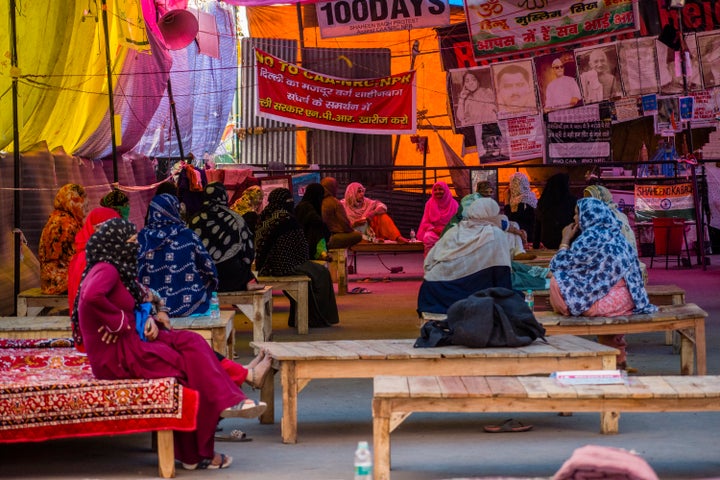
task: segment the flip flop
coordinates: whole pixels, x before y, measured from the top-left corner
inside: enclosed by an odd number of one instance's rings
[[[195,470],[218,469],[223,469],[227,468],[231,465],[233,460],[232,457],[228,456],[224,454],[220,454],[221,459],[221,463],[219,465],[211,463],[213,459],[203,459],[198,463],[194,464],[190,464],[182,463],[183,469],[188,470]]]
[[[233,429],[229,434],[222,434],[216,433],[214,437],[216,441],[241,442],[249,442],[253,440],[253,439],[247,436],[246,433],[241,430],[237,429]]]
[[[513,419],[508,419],[499,425],[487,425],[483,427],[484,431],[491,433],[516,432],[523,432],[531,430],[533,427],[533,425],[525,425],[518,421]]]
[[[371,291],[363,287],[356,287],[354,288],[347,293],[351,294],[369,294],[372,292]]]
[[[252,418],[257,418],[265,412],[267,405],[265,402],[256,402],[250,399],[246,399],[235,406],[226,409],[221,412],[221,417],[225,418],[229,417]]]

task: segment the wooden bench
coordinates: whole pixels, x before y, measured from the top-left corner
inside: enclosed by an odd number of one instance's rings
[[[619,412],[675,412],[720,411],[720,376],[702,376],[698,377],[664,376],[631,377],[627,384],[605,385],[561,385],[554,379],[546,377],[491,377],[461,376],[435,377],[379,376],[374,379],[373,422],[374,476],[376,480],[390,480],[390,435],[412,412],[600,412],[602,434],[618,433]]]
[[[347,249],[333,249],[328,251],[332,259],[329,265],[329,269],[334,282],[338,283],[338,295],[343,295],[347,294],[348,281],[347,260],[348,253]]]
[[[312,379],[371,378],[377,375],[424,375],[428,374],[449,375],[464,372],[470,375],[508,375],[545,374],[560,370],[601,369],[615,369],[617,350],[578,337],[568,336],[549,337],[549,344],[538,340],[529,346],[518,348],[495,348],[475,349],[457,346],[430,348],[413,348],[414,339],[335,341],[286,342],[253,342],[250,346],[267,350],[273,357],[281,375],[282,397],[283,402],[281,432],[283,443],[297,443],[297,424],[298,394]],[[261,423],[274,423],[274,382],[270,379],[264,383],[260,398],[269,406],[261,418]]]
[[[269,284],[274,289],[283,291],[290,295],[296,303],[296,316],[295,323],[298,334],[308,334],[308,327],[309,323],[308,316],[308,301],[310,278],[304,275],[296,275],[292,276],[264,276],[258,277],[258,282],[264,284]]]
[[[545,328],[548,335],[566,334],[573,335],[612,335],[642,333],[658,331],[678,331],[681,338],[680,352],[681,374],[686,375],[692,375],[694,371],[694,363],[697,362],[697,375],[703,375],[707,374],[706,355],[705,318],[709,315],[695,304],[689,304],[660,306],[659,311],[651,314],[642,314],[613,317],[573,317],[561,315],[554,312],[535,312],[536,318]]]
[[[266,285],[263,289],[250,291],[218,292],[221,305],[226,304],[231,304],[246,316],[253,323],[253,341],[260,342],[271,339],[272,329],[272,286]]]
[[[0,337],[14,339],[71,338],[71,325],[69,316],[26,316],[24,317],[0,317]],[[229,358],[233,357],[235,332],[233,321],[234,311],[221,311],[220,319],[213,319],[209,316],[174,317],[170,319],[174,329],[187,329],[195,331],[205,338],[214,350]]]
[[[67,294],[54,294],[52,295],[42,294],[40,288],[38,287],[22,291],[17,296],[17,303],[16,307],[18,316],[28,316],[28,308],[41,307],[43,312],[48,311],[53,308],[57,308],[68,309],[68,298]]]

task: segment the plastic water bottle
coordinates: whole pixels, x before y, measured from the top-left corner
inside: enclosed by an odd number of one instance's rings
[[[534,294],[532,290],[528,289],[525,293],[525,301],[531,311],[534,311]]]
[[[415,242],[416,240],[416,233],[414,229],[411,229],[410,232],[409,238],[410,242]]]
[[[220,316],[220,306],[217,292],[213,291],[210,301],[210,317],[217,320]]]
[[[355,452],[354,459],[354,480],[372,480],[373,476],[372,471],[372,456],[367,441],[360,441]]]

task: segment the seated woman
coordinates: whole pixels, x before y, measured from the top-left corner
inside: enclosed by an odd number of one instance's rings
[[[554,310],[564,315],[581,316],[615,316],[653,312],[658,309],[649,302],[643,283],[638,257],[621,232],[621,224],[604,202],[594,198],[583,198],[577,202],[575,221],[563,228],[560,249],[550,262],[550,267],[553,277],[550,283],[550,301]],[[618,368],[626,368],[626,346],[623,335],[604,335],[597,338],[600,343],[616,348],[621,352],[617,360]],[[579,231],[579,236],[569,244]]]
[[[227,206],[228,196],[224,185],[220,182],[211,182],[204,189],[204,201],[199,212],[189,220],[189,226],[201,240],[203,245],[214,262],[217,270],[218,280],[218,292],[232,291],[253,290],[261,288],[252,272],[251,267],[254,257],[254,236],[241,216]]]
[[[503,211],[510,221],[518,224],[520,230],[525,231],[525,242],[532,244],[535,219],[535,211],[538,201],[537,197],[531,188],[527,175],[521,172],[516,172],[509,177],[508,198]]]
[[[365,197],[365,189],[361,183],[353,182],[346,187],[345,196],[341,203],[345,209],[348,218],[352,227],[363,235],[363,239],[368,241],[381,240],[386,240],[395,241],[399,243],[406,243],[409,241],[402,236],[392,219],[387,213],[387,208],[385,204],[377,200],[373,200]]]
[[[325,177],[320,181],[325,191],[321,207],[323,221],[327,226],[330,231],[330,238],[328,242],[328,249],[343,249],[348,248],[360,242],[363,239],[361,233],[354,230],[348,218],[344,207],[337,198],[338,186],[337,180],[332,177]]]
[[[424,261],[424,279],[421,285],[418,297],[418,312],[445,313],[451,304],[483,289],[493,287],[511,288],[511,260],[506,234],[498,226],[499,205],[492,198],[478,198],[465,209],[465,218],[449,230],[441,237],[430,251]]]
[[[103,197],[100,201],[100,206],[111,208],[117,211],[123,219],[129,220],[130,206],[130,201],[126,194],[114,187],[110,192]]]
[[[231,209],[241,215],[250,230],[254,235],[262,207],[264,195],[262,189],[256,185],[252,185],[244,190],[241,197],[232,204]]]
[[[637,254],[637,244],[635,235],[632,227],[630,226],[628,218],[623,212],[619,210],[617,204],[613,201],[612,194],[607,188],[601,185],[590,185],[584,189],[584,197],[590,197],[598,199],[604,202],[612,212],[615,217],[622,223],[621,230],[622,234],[628,241],[631,246]]]
[[[167,312],[161,311],[147,318],[144,326],[136,324],[136,314],[146,302],[158,303],[158,298],[136,281],[138,252],[137,234],[134,224],[122,219],[111,219],[101,225],[86,244],[87,265],[77,298],[77,305],[72,320],[81,334],[81,342],[85,346],[93,373],[100,380],[174,377],[183,385],[199,392],[199,404],[195,431],[174,431],[175,454],[185,470],[229,468],[233,458],[214,451],[214,436],[218,419],[222,416],[256,417],[264,412],[266,405],[248,399],[221,366],[206,340],[197,333],[190,330],[171,330]]]
[[[535,212],[535,225],[532,236],[533,240],[533,248],[537,249],[541,247],[556,250],[561,242],[562,228],[572,222],[573,214],[577,200],[570,190],[570,176],[566,173],[557,173],[548,179],[538,202]]]
[[[180,215],[180,203],[177,197],[170,194],[156,195],[151,201],[148,210],[148,221],[137,237],[140,245],[139,262],[139,279],[144,286],[154,289],[165,299],[170,315],[179,317],[208,311],[212,292],[217,290],[218,282],[215,264],[197,235],[185,225]]]
[[[448,185],[444,181],[439,181],[433,185],[431,198],[426,202],[423,215],[417,233],[417,240],[424,242],[426,255],[439,239],[446,225],[458,211],[459,206],[457,201],[453,198]]]
[[[262,212],[256,235],[256,266],[261,276],[274,276],[305,275],[311,278],[308,302],[308,318],[310,327],[324,327],[339,323],[339,316],[332,282],[329,271],[323,266],[310,260],[308,244],[303,231],[293,213],[293,198],[291,192],[283,187],[272,190],[268,198],[268,204]],[[294,300],[290,299],[291,307],[289,318],[289,326],[294,326],[296,306]]]
[[[295,208],[295,216],[302,227],[308,244],[309,259],[322,260],[331,260],[328,254],[328,250],[327,246],[330,238],[330,232],[327,226],[322,219],[322,202],[325,192],[324,187],[319,183],[311,183],[306,187],[305,192],[301,200]]]
[[[42,231],[39,244],[38,257],[40,263],[41,293],[46,294],[65,294],[68,290],[67,278],[69,262],[75,252],[75,237],[78,231],[82,228],[85,214],[86,194],[85,190],[82,186],[75,184],[65,184],[57,193],[54,200],[54,209]]]

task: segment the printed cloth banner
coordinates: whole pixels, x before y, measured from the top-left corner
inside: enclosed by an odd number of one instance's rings
[[[414,71],[378,78],[356,79],[346,79],[330,76],[305,69],[255,48],[256,64],[256,114],[262,117],[312,128],[353,133],[378,134],[386,135],[416,133],[416,88]]]
[[[553,0],[553,2],[538,2],[534,1],[512,2],[505,0],[466,0],[465,5],[466,16],[474,53],[476,59],[485,59],[519,52],[525,50],[551,46],[571,42],[577,43],[592,37],[603,36],[636,29],[636,18],[632,0]]]
[[[683,183],[672,185],[635,185],[635,218],[636,222],[650,221],[654,218],[663,217],[676,217],[691,220],[695,218],[693,191],[692,183]]]
[[[500,128],[504,137],[509,139],[508,143],[510,160],[513,161],[525,160],[543,157],[545,148],[542,115],[519,117],[499,121]]]
[[[334,0],[327,2],[318,2],[315,7],[320,31],[322,38],[327,38],[376,33],[417,28],[424,28],[446,26],[450,25],[450,8],[447,0]]]
[[[546,125],[548,151],[547,156],[549,164],[592,164],[608,162],[611,160],[611,120],[601,120],[600,103],[566,110],[553,111],[548,114],[548,121]]]

